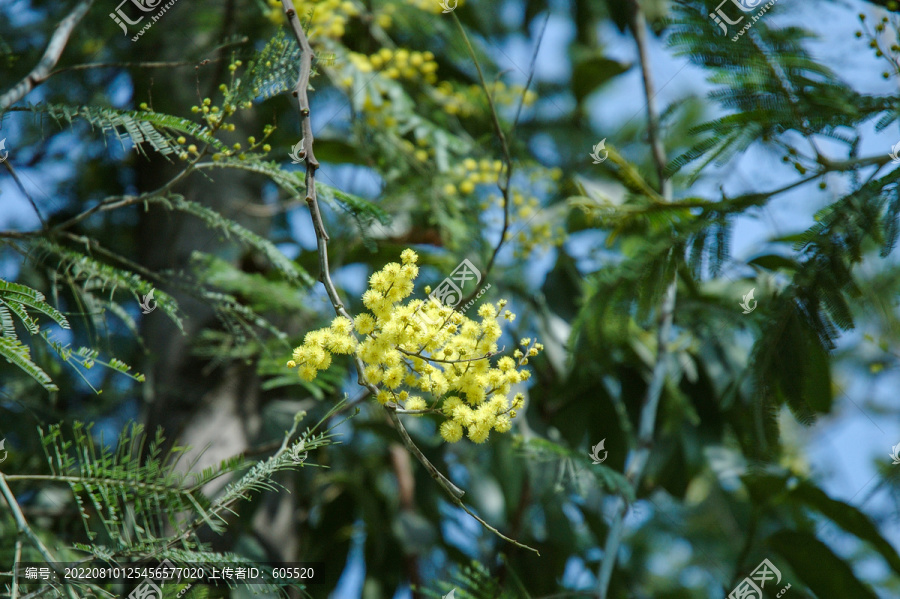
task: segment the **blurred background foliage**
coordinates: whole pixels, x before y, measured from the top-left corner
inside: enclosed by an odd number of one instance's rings
[[[506,297],[517,316],[502,338],[510,349],[524,336],[541,340],[547,350],[531,362],[526,404],[509,435],[494,434],[486,444],[443,444],[430,417],[403,419],[424,454],[466,493],[464,500],[495,528],[540,551],[540,556],[501,541],[456,507],[403,447],[381,408],[370,400],[312,451],[303,469],[274,469],[259,479],[290,491],[261,487],[215,530],[159,516],[158,529],[122,515],[142,500],[140,490],[98,521],[104,498],[58,478],[64,458],[43,451],[55,434],[120,451],[119,463],[94,463],[122,481],[163,471],[177,511],[205,510],[222,499],[221,481],[274,454],[298,410],[317,423],[343,398],[361,394],[349,359],[306,384],[283,365],[305,334],[334,317],[318,278],[319,260],[305,196],[303,169],[287,156],[301,136],[292,95],[299,55],[278,2],[240,0],[179,2],[133,42],[144,21],[123,31],[108,15],[114,3],[97,0],[77,26],[50,78],[0,114],[9,159],[0,167],[0,435],[8,452],[0,474],[41,542],[61,561],[95,555],[323,562],[322,585],[306,589],[314,597],[463,597],[576,597],[696,599],[725,596],[766,557],[779,568],[790,597],[897,597],[900,593],[897,468],[885,460],[893,441],[875,421],[896,430],[897,404],[855,404],[845,389],[879,387],[896,400],[900,332],[896,252],[900,195],[888,145],[868,141],[882,131],[896,131],[898,62],[896,3],[848,3],[866,15],[855,38],[792,19],[798,3],[779,2],[736,42],[718,32],[712,2],[651,0],[639,2],[649,53],[643,70],[656,84],[660,125],[649,131],[632,1],[461,0],[451,15],[436,1],[300,0],[296,7],[317,55],[310,92],[321,205],[329,234],[332,272],[350,312],[358,315],[368,275],[412,246],[420,255],[419,298],[467,258],[483,271],[487,302]],[[866,418],[861,434],[885,437],[875,468],[871,456],[850,452],[877,482],[837,497],[809,462],[808,432],[846,414],[850,403]],[[0,0],[0,91],[12,89],[39,62],[55,26],[77,3]],[[11,594],[10,564],[41,559],[32,540],[18,533],[13,510],[0,512],[0,581]],[[860,78],[890,87],[850,82],[810,49],[815,33],[867,57]],[[740,231],[785,197],[794,206],[780,233],[749,241]],[[641,414],[656,370],[665,374],[651,444],[641,441]],[[622,535],[607,593],[596,590],[608,535]],[[670,338],[661,337],[667,285],[676,281]],[[745,156],[756,160],[754,180],[742,185],[731,175]],[[133,420],[158,439],[153,451],[129,437]],[[73,475],[89,482],[91,457],[72,454]],[[663,89],[684,70],[692,91],[674,97]],[[649,448],[644,476],[625,476],[627,463]],[[603,439],[609,459],[593,465],[589,449]],[[739,304],[752,288],[759,306],[746,315]],[[607,160],[595,165],[588,153],[603,139]],[[158,309],[143,315],[140,302],[152,289]],[[660,139],[665,165],[654,162],[653,137]],[[512,166],[508,198],[497,183]],[[619,508],[626,510],[621,531],[610,526]],[[201,478],[185,491],[187,466]],[[495,116],[505,134],[509,155],[495,130]],[[78,505],[85,492],[101,505]],[[165,463],[169,450],[185,460]]]

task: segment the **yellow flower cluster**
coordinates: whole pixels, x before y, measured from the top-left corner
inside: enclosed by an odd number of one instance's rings
[[[243,65],[242,60],[234,60],[228,67],[231,74],[231,86],[223,83],[218,87],[224,96],[220,105],[214,104],[211,98],[204,98],[199,105],[192,106],[191,112],[202,116],[212,132],[222,131],[235,132],[235,125],[226,121],[240,110],[252,108],[252,101],[248,100],[240,101],[235,101],[235,91],[239,86],[240,80],[236,80],[236,70]],[[248,146],[244,147],[240,142],[235,143],[229,148],[222,148],[212,156],[214,161],[218,161],[225,157],[235,156],[242,160],[247,158],[246,151],[258,151],[269,152],[271,148],[270,144],[264,143],[274,130],[273,125],[266,125],[263,130],[264,138],[258,142],[254,136],[248,137]],[[186,160],[199,157],[201,152],[196,145],[192,144],[178,154],[179,159]],[[183,146],[187,140],[183,135],[175,140]],[[253,93],[258,94],[260,90],[254,89]],[[141,108],[145,109],[146,105],[141,103]]]
[[[351,17],[359,15],[359,11],[355,3],[350,0],[298,0],[293,3],[302,25],[307,29],[307,36],[311,41],[326,38],[337,40],[343,37],[347,23]],[[276,25],[284,25],[285,19],[282,5],[279,0],[267,0],[266,17]]]
[[[528,229],[522,229],[516,236],[517,246],[515,251],[516,257],[527,257],[537,246],[559,246],[565,241],[565,229],[558,224],[553,226],[550,218],[533,218],[541,209],[540,199],[532,195],[527,196],[517,191],[511,191],[512,222],[529,223]],[[497,160],[491,161],[486,159],[476,160],[472,158],[465,158],[450,174],[450,178],[456,183],[450,182],[443,184],[442,191],[446,196],[467,195],[473,194],[479,184],[495,185],[504,168],[503,162]],[[502,197],[497,194],[491,194],[486,201],[481,202],[479,206],[483,212],[494,206],[502,205]],[[534,169],[530,174],[531,182],[546,183],[547,171]],[[554,182],[561,179],[562,171],[557,168],[549,170],[550,179]]]
[[[362,73],[380,72],[388,78],[396,80],[403,79],[414,81],[423,80],[430,84],[437,82],[437,74],[438,66],[433,53],[429,51],[421,52],[400,48],[393,50],[389,48],[381,48],[378,52],[369,56],[361,53],[351,52],[347,59]],[[352,83],[352,79],[346,78],[342,82],[348,87]]]
[[[418,162],[426,162],[435,155],[435,151],[433,147],[428,147],[428,141],[425,137],[421,137],[416,140],[416,145],[406,139],[400,140],[400,145],[407,154],[413,156]]]
[[[196,114],[203,113],[203,118],[213,131],[220,128],[227,131],[234,131],[236,125],[223,122],[229,117],[240,109],[250,108],[253,102],[247,101],[240,105],[224,102],[222,106],[213,105],[211,98],[204,98],[200,106],[192,106],[191,111]],[[239,60],[232,64],[232,66],[240,66],[243,62]],[[222,84],[226,89],[228,88]]]
[[[514,191],[510,194],[512,207],[511,222],[523,223],[515,237],[516,243],[514,254],[516,258],[527,258],[535,249],[561,246],[566,241],[566,232],[559,211],[549,207],[545,210],[537,196]],[[532,169],[529,175],[532,184],[544,188],[543,195],[552,194],[557,187],[555,182],[561,180],[562,172],[558,167],[549,170],[550,181],[547,181],[547,171],[543,169]],[[502,197],[497,194],[492,194],[485,203],[481,203],[481,210],[487,210],[491,205],[502,206]]]
[[[355,353],[363,363],[365,382],[380,387],[376,399],[381,403],[393,402],[406,412],[439,414],[445,418],[439,433],[448,442],[460,441],[465,431],[470,440],[480,444],[487,439],[491,430],[506,432],[525,400],[520,393],[509,399],[512,386],[528,379],[531,373],[521,368],[544,347],[527,339],[521,340],[524,351],[517,349],[513,357],[503,356],[492,366],[490,359],[498,350],[497,341],[501,334],[500,317],[512,321],[516,316],[504,308],[506,301],[483,305],[478,310],[480,321],[473,320],[454,310],[435,301],[409,300],[418,271],[416,253],[408,248],[401,255],[401,263],[390,263],[370,277],[369,287],[361,299],[370,312],[358,315],[354,322],[342,317],[336,318],[328,328],[308,333],[302,346],[295,349],[287,367],[297,368],[301,377],[309,381],[331,364],[332,354]],[[431,404],[415,393],[428,393],[435,399]],[[355,334],[365,337],[360,342]]]
[[[476,112],[488,110],[483,89],[480,85],[474,84],[468,86],[459,91],[455,90],[453,85],[447,80],[437,85],[435,89],[435,99],[448,114],[457,115],[464,117],[472,115]],[[488,86],[495,105],[518,105],[519,99],[523,98],[524,106],[530,106],[536,101],[537,95],[531,91],[525,92],[524,87],[519,85],[507,86],[502,80]]]
[[[332,354],[351,354],[355,347],[355,339],[352,335],[352,322],[345,317],[338,316],[334,319],[329,328],[309,332],[304,338],[304,344],[293,351],[292,359],[286,364],[292,368],[298,368],[299,375],[305,380],[310,381],[314,379],[319,371],[326,369],[331,365]]]
[[[459,192],[467,195],[473,193],[476,185],[484,183],[495,184],[504,166],[500,160],[493,161],[485,159],[478,161],[472,158],[465,158],[452,173],[453,178],[458,184],[448,183],[444,185],[443,190],[446,195],[455,195]]]

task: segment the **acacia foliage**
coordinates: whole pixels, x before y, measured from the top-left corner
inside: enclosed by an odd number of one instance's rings
[[[642,3],[657,39],[707,74],[712,92],[663,107],[661,131],[674,198],[663,197],[642,124],[603,134],[584,126],[584,116],[606,89],[640,67],[611,58],[596,26],[609,23],[629,34],[628,3],[573,2],[570,80],[535,80],[532,91],[491,52],[527,26],[538,31],[548,7],[540,1],[522,1],[516,23],[471,0],[446,16],[434,2],[297,2],[318,60],[312,86],[317,158],[324,164],[318,184],[333,249],[331,268],[361,281],[413,244],[435,285],[464,258],[486,266],[505,230],[510,236],[487,275],[495,298],[509,298],[518,316],[507,344],[538,337],[548,351],[534,360],[523,422],[511,438],[449,449],[436,443],[438,420],[410,419],[408,427],[430,461],[469,491],[473,506],[497,528],[542,552],[534,557],[483,532],[470,544],[458,539],[471,523],[416,466],[414,496],[397,483],[405,473],[387,457],[397,436],[373,405],[348,425],[349,443],[318,450],[329,471],[293,480],[301,560],[328,558],[325,579],[334,588],[355,546],[347,530],[359,519],[365,526],[366,593],[386,595],[408,580],[460,596],[539,596],[590,583],[609,529],[604,508],[616,496],[631,505],[625,558],[617,565],[609,596],[703,597],[727,592],[765,557],[777,564],[797,597],[872,596],[898,591],[900,559],[877,525],[893,515],[830,497],[807,469],[794,421],[813,428],[844,405],[836,365],[850,365],[852,377],[891,376],[897,364],[896,269],[891,261],[898,234],[897,176],[888,156],[858,156],[867,124],[884,131],[897,119],[897,97],[857,91],[807,51],[808,31],[781,24],[792,8],[782,2],[737,42],[717,35],[704,2]],[[116,41],[117,27],[95,8],[79,28],[59,66],[108,61],[113,67],[61,71],[1,117],[18,131],[9,164],[42,183],[59,202],[38,206],[47,226],[13,227],[3,235],[3,259],[15,274],[0,289],[0,351],[6,359],[0,410],[32,414],[1,430],[16,448],[3,472],[76,477],[68,495],[83,517],[88,503],[101,515],[97,529],[36,522],[57,554],[132,549],[161,557],[183,523],[167,521],[158,507],[169,496],[186,513],[206,521],[215,499],[197,494],[151,450],[148,461],[127,462],[131,453],[93,455],[89,428],[74,429],[81,462],[67,456],[53,422],[76,417],[122,427],[115,415],[162,390],[159,381],[121,375],[154,358],[143,353],[142,338],[194,323],[189,341],[194,356],[214,373],[241,364],[272,426],[262,445],[288,429],[297,400],[324,416],[355,380],[352,363],[337,364],[311,381],[299,380],[282,366],[293,345],[334,317],[316,303],[318,256],[308,230],[304,178],[286,156],[300,139],[288,93],[295,79],[298,51],[285,33],[278,3],[239,2],[240,21],[225,7],[196,6],[171,14],[200,46],[157,26],[135,43]],[[647,475],[636,489],[623,474],[627,452],[636,448],[641,407],[654,365],[660,298],[671,279],[678,281],[674,333]],[[735,224],[795,190],[811,195],[827,181],[813,225],[766,241],[749,260],[731,250]],[[223,241],[213,249],[185,234],[191,258],[169,269],[144,263],[137,240],[154,210],[194,220]],[[39,19],[16,31],[0,24],[0,56],[9,66],[0,82],[6,90],[31,69],[63,7],[34,3]],[[709,191],[708,181],[753,150],[782,158],[793,170],[782,188]],[[146,92],[155,72],[141,53],[156,46],[181,54],[195,98]],[[191,192],[227,174],[255,190],[254,219]],[[865,360],[849,363],[834,352],[845,333],[855,327],[871,331]],[[230,549],[247,550],[258,500],[239,505]],[[10,482],[22,504],[36,506],[53,485],[37,479]],[[148,468],[161,472],[164,489],[118,489]],[[2,563],[13,560],[15,523],[3,515]],[[536,288],[525,275],[546,255],[553,265]],[[607,137],[608,160],[598,168],[587,157],[599,138]],[[39,175],[69,161],[75,167],[58,185]],[[611,456],[601,464],[590,463],[589,448],[602,438]],[[216,557],[202,539],[187,535],[184,550]],[[157,186],[135,187],[150,165],[165,175]],[[736,303],[752,287],[760,306],[747,316]],[[349,281],[340,288],[353,314],[364,310]],[[142,315],[136,306],[152,289],[160,312]],[[881,574],[862,576],[856,564],[880,559]],[[875,42],[895,22],[860,29]],[[131,100],[117,97],[118,76],[130,78]],[[130,446],[136,429],[124,429],[117,451]],[[896,478],[885,472],[880,487],[896,494]],[[42,443],[54,449],[46,462],[35,457]],[[88,370],[101,361],[112,367],[106,376]],[[216,318],[205,321],[196,304],[210,307]],[[83,347],[72,352],[49,332]],[[130,506],[141,506],[131,521],[120,518]],[[54,142],[67,145],[66,157],[54,154]],[[193,383],[209,387],[199,368]]]

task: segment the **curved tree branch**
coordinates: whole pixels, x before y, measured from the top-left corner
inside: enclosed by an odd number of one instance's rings
[[[74,28],[86,14],[95,0],[83,0],[69,15],[60,22],[50,40],[44,54],[36,67],[20,82],[0,97],[0,113],[10,106],[21,99],[50,76],[51,71],[58,61]]]

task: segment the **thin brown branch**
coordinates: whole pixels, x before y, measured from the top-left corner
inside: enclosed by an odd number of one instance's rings
[[[191,173],[193,169],[193,165],[189,165],[169,181],[156,190],[144,193],[137,196],[115,196],[107,198],[91,208],[54,227],[54,230],[61,230],[66,229],[79,222],[98,212],[108,211],[148,201],[166,192],[173,186]]]
[[[493,127],[502,149],[506,168],[498,176],[498,187],[501,192],[503,200],[503,223],[499,239],[486,266],[482,275],[483,280],[487,278],[492,269],[500,250],[505,243],[510,224],[509,210],[510,206],[510,185],[513,169],[512,159],[507,137],[503,131],[495,105],[473,47],[458,17],[455,12],[451,14],[466,45],[475,67],[490,110]],[[476,289],[459,303],[468,303],[477,293]]]
[[[337,291],[331,278],[328,256],[328,236],[324,226],[318,204],[315,183],[315,172],[319,165],[314,155],[314,138],[310,117],[310,106],[307,92],[312,62],[314,55],[291,0],[281,0],[286,16],[301,51],[299,76],[293,94],[298,99],[298,110],[300,115],[303,146],[302,154],[306,160],[306,182],[307,194],[306,199],[316,234],[320,271],[319,278],[323,285],[336,313],[352,321],[352,317],[347,311]],[[415,445],[406,432],[395,411],[386,406],[385,409],[403,439],[406,446],[419,460],[434,479],[454,498],[462,496],[463,492],[437,470]],[[373,395],[378,395],[378,388],[366,380],[364,374],[365,366],[357,353],[352,356],[358,373],[357,382]]]
[[[821,154],[817,158],[817,162],[825,167],[826,171],[831,172],[842,172],[864,167],[869,166],[876,166],[881,167],[891,162],[894,158],[890,155],[882,155],[860,158],[844,160],[832,160]]]
[[[669,344],[674,317],[677,287],[677,277],[668,284],[658,309],[657,348],[654,366],[641,408],[637,446],[629,452],[626,469],[626,477],[636,492],[640,486],[650,454],[655,433],[657,414],[668,370]],[[659,189],[666,202],[672,202],[671,182],[665,176],[666,158],[659,131],[659,112],[656,101],[656,94],[650,70],[646,35],[647,25],[639,0],[630,0],[632,12],[631,24],[640,59],[646,101],[649,137],[653,156],[659,179]],[[621,496],[617,501],[613,520],[604,545],[603,557],[597,578],[596,592],[598,599],[607,599],[608,589],[624,532],[624,519],[629,505]],[[674,252],[670,250],[669,259],[674,259]]]
[[[120,62],[98,63],[89,63],[69,66],[60,68],[53,71],[48,75],[50,76],[69,71],[77,71],[93,69],[112,68],[175,68],[187,66],[196,67],[199,61],[146,61],[144,62]],[[224,60],[224,58],[214,58],[210,59],[204,59],[203,63],[218,62]]]
[[[464,492],[445,477],[429,462],[412,440],[396,413],[389,404],[385,406],[390,417],[408,450],[420,460],[434,480],[449,494],[454,505],[463,510],[496,535],[514,545],[528,550],[540,555],[537,549],[532,548],[504,535],[473,512],[460,500]]]
[[[27,198],[41,223],[42,228],[46,228],[46,222],[41,214],[35,201],[31,195],[24,186],[14,169],[7,159],[3,164],[7,170],[8,170],[17,186],[23,194]]]
[[[537,38],[529,69],[529,73],[524,87],[510,131],[510,136],[512,137],[519,120],[524,103],[535,72],[537,58],[542,40],[545,34],[551,13],[548,10],[545,19]]]
[[[397,414],[397,410],[390,404],[385,404],[385,410],[389,418],[398,432],[404,444],[407,448],[421,463],[429,474],[447,493],[456,502],[460,503],[460,498],[464,495],[464,491],[460,489],[441,473],[424,455],[409,435]]]
[[[4,110],[27,95],[30,91],[49,77],[52,69],[59,60],[73,30],[89,10],[95,0],[83,0],[69,15],[60,22],[52,36],[41,59],[35,68],[21,81],[0,97],[0,113]]]
[[[451,364],[464,363],[488,359],[500,352],[489,352],[482,356],[467,359],[449,360],[440,359],[428,356],[423,356],[419,354],[410,352],[399,347],[395,348],[401,353],[411,357],[419,358],[426,361]]]
[[[638,51],[645,94],[647,104],[648,134],[655,166],[657,171],[659,191],[667,201],[671,201],[672,197],[671,182],[667,179],[665,171],[666,163],[666,155],[661,136],[659,112],[656,108],[656,92],[649,66],[649,55],[646,36],[647,25],[638,0],[630,0],[634,10],[632,22],[632,29]]]
[[[38,552],[59,577],[63,579],[63,574],[49,550],[28,524],[18,503],[6,482],[10,477],[0,473],[0,492],[9,506],[18,529],[18,533],[27,537]],[[72,599],[76,599],[76,596],[70,585],[65,585],[68,596]]]

